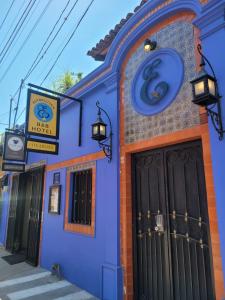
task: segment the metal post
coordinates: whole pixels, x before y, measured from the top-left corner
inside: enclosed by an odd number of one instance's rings
[[[13,98],[11,98],[10,101],[10,105],[9,118],[9,122],[8,127],[10,130],[11,124],[11,120],[12,108],[12,104]]]
[[[84,103],[80,102],[80,106],[79,119],[79,136],[78,145],[81,146],[82,140],[82,122],[83,108],[83,104]]]

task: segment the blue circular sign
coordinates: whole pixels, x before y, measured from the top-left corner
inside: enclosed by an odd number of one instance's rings
[[[132,104],[135,110],[140,114],[149,116],[154,115],[161,112],[169,106],[176,97],[179,91],[183,81],[184,75],[184,68],[183,61],[180,55],[173,49],[168,48],[164,48],[156,51],[147,57],[138,69],[133,81],[132,86]]]
[[[34,113],[36,117],[39,121],[46,122],[50,122],[52,120],[53,116],[53,112],[51,107],[47,103],[41,102],[37,104],[36,104],[34,108]]]

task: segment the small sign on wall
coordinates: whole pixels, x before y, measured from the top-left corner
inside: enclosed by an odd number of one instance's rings
[[[58,153],[59,144],[56,142],[52,142],[44,140],[29,138],[27,140],[27,150],[30,152],[42,153],[49,154],[53,154],[57,155]]]
[[[56,172],[55,174],[54,172],[53,179],[53,184],[55,185],[59,185],[60,183],[60,172]]]
[[[17,172],[25,172],[25,164],[21,164],[13,163],[3,162],[2,165],[2,171]]]
[[[50,187],[49,194],[49,201],[48,212],[52,214],[60,214],[61,196],[61,185],[53,185]]]

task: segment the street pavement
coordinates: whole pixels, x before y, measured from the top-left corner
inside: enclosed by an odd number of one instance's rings
[[[41,268],[37,267],[33,267],[25,262],[13,265],[9,265],[5,260],[1,259],[2,256],[10,255],[4,249],[0,247],[0,296],[0,300],[21,300],[25,299],[38,300],[99,300],[90,294],[65,280],[58,280],[56,276],[51,275],[51,273]]]

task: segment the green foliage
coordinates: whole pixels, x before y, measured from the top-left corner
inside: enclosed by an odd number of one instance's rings
[[[75,74],[74,73],[70,71],[67,71],[52,83],[52,87],[51,88],[55,91],[62,93],[66,93],[66,91],[76,84],[82,79],[83,75],[84,74],[80,72]]]

